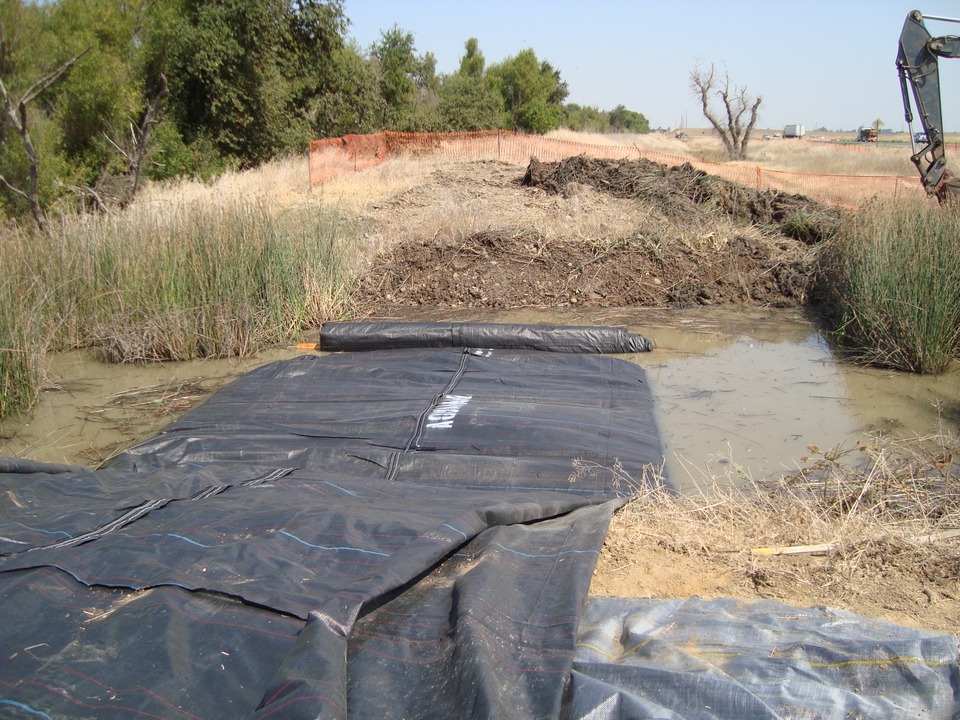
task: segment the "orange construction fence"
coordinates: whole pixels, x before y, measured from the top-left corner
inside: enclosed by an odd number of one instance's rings
[[[549,138],[503,130],[452,133],[413,133],[385,132],[363,135],[352,135],[313,141],[309,145],[310,187],[337,175],[361,170],[400,156],[424,156],[454,160],[497,160],[525,166],[532,156],[543,162],[553,162],[577,155],[610,159],[647,159],[670,167],[688,163],[695,168],[761,191],[770,190],[802,194],[824,204],[849,207],[874,197],[896,198],[905,194],[924,195],[918,176],[899,176],[825,175],[772,170],[729,163],[712,163],[626,145],[594,144]]]

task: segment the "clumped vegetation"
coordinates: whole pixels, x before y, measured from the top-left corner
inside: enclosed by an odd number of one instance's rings
[[[825,247],[821,257],[822,277],[826,287],[827,307],[836,326],[835,336],[841,348],[857,359],[871,364],[922,373],[942,373],[960,354],[960,211],[953,207],[937,205],[928,200],[904,200],[894,205],[879,205],[846,215],[836,238]]]
[[[94,347],[105,360],[116,362],[171,360],[249,355],[264,347],[296,339],[299,332],[346,311],[350,280],[350,231],[339,216],[316,208],[291,209],[276,215],[259,202],[238,200],[217,205],[186,205],[171,213],[143,207],[114,215],[76,215],[63,217],[48,234],[11,229],[0,240],[0,364],[1,416],[30,407],[40,389],[43,352],[49,349]]]
[[[40,311],[41,299],[35,283],[28,279],[10,274],[0,261],[0,418],[21,412],[33,406],[39,397],[43,376],[42,366],[47,329],[42,321]]]

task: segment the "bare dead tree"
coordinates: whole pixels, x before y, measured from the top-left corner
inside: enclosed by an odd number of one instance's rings
[[[690,73],[691,90],[700,100],[704,115],[719,134],[730,160],[745,160],[748,141],[757,119],[762,97],[753,98],[747,94],[746,88],[739,88],[733,84],[727,71],[720,78],[714,65],[710,65],[709,70],[701,68],[698,63]],[[711,98],[714,94],[720,99],[724,116],[722,120],[711,106]]]
[[[139,188],[141,180],[143,164],[146,157],[150,136],[159,119],[161,103],[168,93],[168,83],[165,75],[161,73],[159,77],[160,83],[158,90],[147,106],[139,126],[135,126],[132,131],[134,149],[130,170],[128,174],[129,186],[129,199],[133,198]]]
[[[17,102],[12,99],[1,77],[0,80],[0,94],[8,120],[20,136],[29,162],[28,180],[26,189],[16,187],[0,173],[0,184],[12,193],[23,198],[28,202],[37,225],[44,232],[47,228],[46,213],[39,200],[40,159],[30,136],[27,111],[27,105],[51,86],[72,68],[91,48],[87,48],[29,86]]]
[[[138,123],[131,121],[129,125],[129,137],[125,140],[120,139],[116,140],[104,132],[104,136],[116,153],[122,158],[126,168],[122,175],[113,174],[108,163],[94,185],[88,188],[75,188],[78,194],[90,197],[94,209],[106,212],[114,205],[124,207],[130,203],[138,191],[141,183],[144,163],[147,157],[150,136],[160,119],[161,103],[168,93],[168,83],[165,75],[161,73],[156,91],[148,102]]]

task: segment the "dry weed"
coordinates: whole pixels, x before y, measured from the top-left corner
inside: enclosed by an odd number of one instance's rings
[[[577,132],[566,129],[559,129],[547,133],[545,137],[551,139],[593,145],[609,145],[633,147],[683,157],[693,157],[690,144],[676,138],[672,135],[654,132],[644,134],[630,133],[617,133],[607,134],[583,132]],[[718,138],[710,138],[716,140],[717,147],[721,146]]]
[[[907,624],[954,632],[960,631],[960,438],[946,433],[906,440],[878,437],[847,451],[822,451],[814,446],[799,470],[760,485],[747,480],[735,486],[718,477],[698,494],[678,495],[660,482],[634,484],[638,493],[614,517],[595,580],[594,592],[612,594],[636,588],[627,581],[628,565],[645,556],[650,560],[644,567],[649,576],[641,588],[654,595],[671,596],[671,588],[690,594],[775,598],[803,605],[831,605]],[[681,586],[671,572],[685,575]]]
[[[309,186],[308,159],[304,156],[277,159],[252,169],[241,171],[229,171],[210,182],[194,179],[185,179],[174,182],[148,184],[138,196],[132,206],[163,211],[176,211],[190,205],[212,206],[263,201],[275,210],[279,211],[297,205],[314,203]]]
[[[910,160],[910,145],[887,146],[876,144],[841,144],[809,140],[794,141],[786,140],[756,140],[749,146],[748,160],[738,164],[810,174],[856,175],[894,175],[913,176],[916,171]]]
[[[425,157],[400,157],[361,171],[336,176],[325,181],[313,190],[314,199],[318,202],[352,212],[365,212],[377,204],[398,196],[425,183],[431,174],[441,168],[450,165],[449,161]]]

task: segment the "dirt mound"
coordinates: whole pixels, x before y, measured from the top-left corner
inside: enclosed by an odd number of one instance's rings
[[[670,167],[647,160],[609,160],[575,156],[553,163],[542,163],[532,158],[522,182],[524,186],[541,188],[550,193],[563,194],[570,192],[571,186],[588,185],[599,191],[623,198],[630,198],[652,204],[671,214],[690,218],[704,212],[722,214],[741,222],[767,227],[808,242],[820,241],[838,219],[837,213],[801,195],[791,195],[774,191],[756,191],[697,169],[688,163]],[[798,236],[795,232],[800,218],[810,227],[810,232]]]
[[[519,227],[472,233],[457,243],[429,241],[401,244],[381,257],[376,270],[363,281],[367,302],[438,307],[505,308],[526,306],[647,307],[706,305],[717,303],[738,303],[786,307],[803,303],[811,274],[811,258],[786,240],[774,241],[747,236],[735,236],[722,253],[688,250],[670,255],[661,253],[644,237],[591,241],[549,242],[534,229]]]
[[[811,246],[836,219],[835,213],[799,196],[757,192],[686,166],[670,168],[647,161],[613,161],[574,157],[558,163],[531,162],[522,178],[486,164],[435,173],[425,191],[409,190],[386,204],[381,222],[409,233],[377,256],[359,288],[363,311],[382,315],[395,305],[461,308],[506,308],[527,306],[658,307],[727,303],[782,307],[796,306],[805,302],[813,271]],[[455,230],[427,230],[422,210],[432,197],[439,204],[449,193],[456,193],[448,203],[462,209],[469,204],[472,224]],[[614,229],[602,223],[586,229],[580,218],[613,214],[621,219]]]

